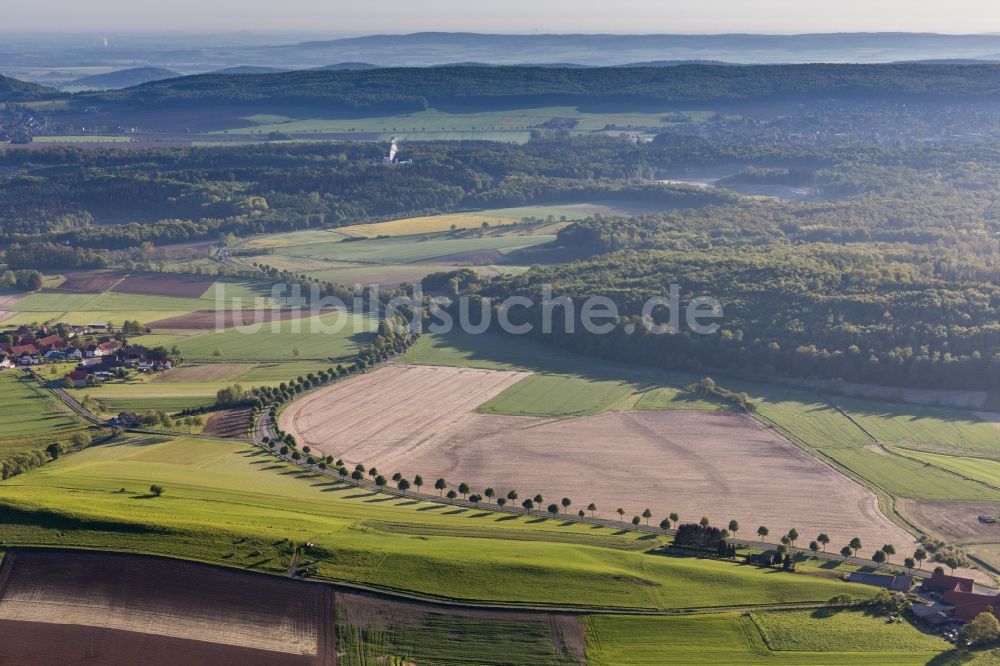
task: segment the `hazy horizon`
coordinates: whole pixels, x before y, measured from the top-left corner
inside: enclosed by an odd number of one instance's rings
[[[331,37],[376,34],[400,34],[418,32],[472,32],[509,34],[570,33],[593,34],[722,34],[741,33],[781,35],[813,33],[863,32],[915,32],[966,35],[989,34],[1000,31],[1000,5],[984,0],[956,0],[946,5],[917,9],[905,0],[885,0],[880,3],[852,0],[821,6],[789,0],[763,0],[751,3],[740,0],[721,0],[709,6],[671,6],[658,0],[623,0],[613,3],[554,0],[542,3],[525,0],[509,0],[501,6],[474,6],[454,0],[427,0],[417,3],[400,0],[371,0],[362,6],[340,7],[317,0],[291,0],[278,4],[265,0],[210,4],[193,0],[179,0],[138,10],[131,0],[97,0],[84,4],[62,0],[13,4],[4,10],[3,34],[87,34],[195,32],[324,34]]]

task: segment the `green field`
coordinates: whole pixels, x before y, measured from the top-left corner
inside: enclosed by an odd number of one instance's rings
[[[274,252],[281,255],[311,259],[358,263],[372,263],[393,264],[408,263],[443,257],[454,254],[495,250],[501,253],[550,242],[556,237],[549,235],[510,235],[506,236],[486,236],[479,238],[465,238],[431,237],[425,240],[415,240],[407,237],[350,241],[338,240],[277,247]]]
[[[342,133],[352,132],[377,133],[383,141],[393,137],[402,140],[474,140],[524,142],[528,140],[532,129],[554,118],[572,119],[578,121],[571,132],[578,134],[604,133],[609,125],[620,129],[660,131],[672,125],[663,118],[668,111],[648,113],[585,112],[573,107],[542,107],[487,112],[451,113],[430,109],[409,114],[360,118],[330,118],[298,119],[270,114],[247,117],[255,125],[212,132],[216,134],[264,135],[275,131],[287,134]],[[693,111],[687,113],[688,117],[696,121],[706,116],[705,112]]]
[[[423,335],[402,359],[406,362],[417,364],[523,370],[538,373],[519,382],[480,406],[480,411],[494,414],[556,416],[592,414],[611,409],[719,409],[719,404],[690,397],[681,391],[682,387],[696,380],[696,376],[648,369],[579,356],[552,348],[523,337],[502,336],[493,334],[475,335],[453,333],[446,335]]]
[[[962,476],[991,486],[1000,490],[1000,462],[994,460],[935,454],[914,451],[907,449],[891,448],[893,452],[955,473]]]
[[[0,433],[0,456],[23,450],[37,448],[82,428],[86,425],[64,406],[58,399],[39,387],[35,381],[15,370],[0,371],[0,402],[4,409],[3,427]]]
[[[553,666],[579,663],[555,652],[548,621],[482,620],[432,613],[417,622],[404,622],[387,626],[375,623],[364,628],[338,621],[337,629],[339,664],[347,666],[362,666],[381,663],[430,664],[475,664],[479,666],[505,666],[511,664],[522,666]]]
[[[856,611],[783,611],[749,616],[732,613],[686,617],[591,616],[585,619],[588,661],[593,666],[684,664],[722,664],[727,665],[760,664],[884,665],[927,664],[950,647],[944,640],[923,634],[907,623],[887,625],[882,618],[870,617]]]
[[[257,332],[248,333],[236,328],[218,332],[209,332],[191,336],[177,343],[184,358],[197,361],[284,361],[342,359],[351,355],[372,339],[375,325],[368,317],[337,311],[317,316],[264,323]],[[324,327],[331,329],[340,327],[339,331],[325,331]]]
[[[526,218],[544,219],[550,217],[554,219],[578,220],[597,215],[610,216],[626,216],[661,211],[665,208],[644,202],[620,202],[614,201],[541,206],[527,206],[407,218],[383,222],[353,225],[338,228],[338,232],[354,237],[373,238],[380,236],[403,236],[444,232],[451,230],[479,229],[484,222],[491,227],[504,226],[518,223]]]
[[[0,483],[0,501],[5,507],[0,532],[8,544],[25,543],[96,547],[159,553],[274,572],[283,572],[282,539],[313,542],[320,577],[349,580],[455,598],[647,608],[668,608],[826,600],[838,593],[870,594],[869,588],[802,574],[789,574],[711,560],[647,554],[657,541],[636,533],[530,517],[524,518],[394,498],[294,470],[257,450],[228,442],[182,438],[169,440],[147,436],[94,447]],[[145,494],[153,482],[167,489],[161,498]]]

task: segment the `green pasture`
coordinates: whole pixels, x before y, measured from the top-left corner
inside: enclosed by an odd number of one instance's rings
[[[423,335],[403,357],[403,361],[415,364],[522,370],[537,373],[522,380],[482,405],[480,411],[497,414],[548,416],[566,416],[592,414],[612,409],[718,409],[720,404],[690,397],[680,389],[696,380],[695,376],[643,368],[580,356],[549,347],[528,338],[493,334],[472,335],[453,332],[446,335]]]
[[[0,535],[8,544],[25,543],[106,548],[157,553],[280,573],[288,566],[283,544],[313,542],[307,556],[318,561],[319,577],[362,582],[454,598],[650,608],[821,601],[842,593],[868,595],[871,588],[800,574],[791,574],[712,560],[646,553],[658,545],[655,536],[548,519],[507,515],[396,498],[297,470],[252,447],[205,439],[132,437],[74,454],[0,484]],[[165,487],[163,497],[150,497],[146,492],[152,483]]]
[[[553,241],[555,237],[551,235],[510,235],[506,236],[485,236],[477,238],[453,238],[445,236],[434,236],[418,240],[408,237],[347,241],[339,240],[279,246],[274,251],[281,255],[311,259],[359,263],[407,263],[443,257],[456,254],[494,250],[502,253]]]
[[[878,665],[926,665],[951,646],[941,639],[925,635],[907,623],[887,625],[884,618],[870,617],[858,611],[820,611],[789,611],[755,614],[751,617],[734,613],[685,617],[595,616],[585,618],[588,662],[593,666],[690,664],[751,665],[761,664]]]
[[[21,450],[37,448],[40,443],[47,444],[85,426],[82,420],[77,417],[56,398],[43,389],[39,388],[35,381],[15,370],[0,371],[0,403],[3,407],[2,428],[0,432],[0,456]]]
[[[191,336],[177,343],[184,358],[197,361],[284,361],[341,359],[350,356],[374,337],[375,322],[366,316],[337,311],[322,315],[262,323],[259,327],[233,328],[220,332],[213,331]]]
[[[1000,462],[988,459],[953,456],[920,452],[907,449],[900,449],[893,447],[891,450],[898,455],[914,459],[955,473],[962,476],[991,486],[1000,490]]]
[[[572,133],[599,133],[608,131],[609,126],[617,129],[659,131],[672,125],[664,117],[669,111],[646,113],[585,112],[570,106],[556,106],[495,111],[452,113],[432,109],[408,114],[359,118],[324,118],[302,119],[261,115],[248,117],[254,126],[217,131],[212,134],[238,134],[245,135],[266,134],[277,131],[287,134],[336,133],[358,132],[378,134],[403,140],[468,140],[527,141],[531,130],[554,118],[572,119],[577,121]],[[685,114],[694,121],[704,118],[706,113],[694,111]]]

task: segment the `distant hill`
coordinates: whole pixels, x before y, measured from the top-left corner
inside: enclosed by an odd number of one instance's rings
[[[74,80],[65,85],[69,87],[79,87],[93,89],[121,89],[149,82],[179,77],[180,73],[167,69],[155,67],[140,67],[115,71],[104,74],[89,76]]]
[[[63,96],[61,92],[53,88],[0,75],[0,102],[21,102],[48,99]]]
[[[226,105],[260,109],[322,107],[325,112],[410,112],[428,108],[495,108],[498,104],[656,107],[710,103],[738,103],[756,101],[809,101],[826,96],[915,100],[1000,97],[1000,65],[772,65],[764,66],[696,65],[602,68],[485,67],[382,68],[356,71],[310,70],[251,76],[199,75],[149,83],[124,90],[76,94],[74,103],[122,109],[144,109],[170,106]]]
[[[288,71],[280,68],[257,66],[236,66],[213,71],[208,74],[227,75],[267,74],[279,73],[283,71]]]
[[[315,69],[333,71],[363,71],[367,70],[378,69],[380,66],[369,63],[361,62],[343,62],[324,66]]]

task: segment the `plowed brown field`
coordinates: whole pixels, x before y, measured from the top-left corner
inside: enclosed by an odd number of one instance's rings
[[[514,487],[522,497],[543,493],[546,505],[565,496],[573,499],[573,512],[595,501],[603,517],[615,517],[618,506],[626,511],[626,521],[649,506],[657,520],[671,512],[679,512],[682,521],[695,521],[704,516],[721,526],[736,518],[742,527],[738,536],[752,538],[758,525],[768,525],[772,541],[794,527],[802,536],[802,546],[821,532],[827,532],[838,549],[856,535],[862,539],[865,554],[886,543],[893,543],[899,552],[911,551],[914,539],[882,514],[873,494],[745,414],[679,410],[652,412],[609,412],[593,416],[565,419],[481,415],[473,408],[522,378],[524,373],[424,366],[392,366],[309,394],[283,411],[280,425],[302,442],[354,464],[376,465],[382,472],[420,473],[426,478],[444,477],[454,486],[464,480],[480,491],[489,485],[504,493]]]

